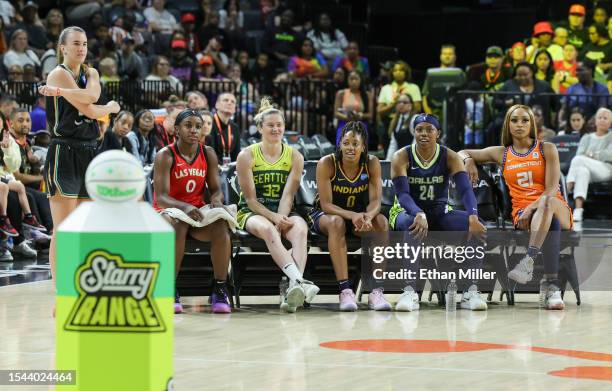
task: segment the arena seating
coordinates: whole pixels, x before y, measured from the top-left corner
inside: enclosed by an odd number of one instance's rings
[[[511,202],[507,189],[499,171],[486,167],[479,167],[479,182],[475,189],[480,215],[485,221],[489,231],[504,232],[510,235],[503,242],[495,243],[488,241],[486,271],[495,271],[502,289],[500,301],[505,294],[509,305],[514,304],[514,293],[538,292],[538,287],[541,265],[537,265],[533,281],[519,292],[513,282],[504,277],[524,255],[524,235],[513,228],[510,220]],[[282,274],[270,257],[263,241],[244,231],[238,230],[234,236],[229,281],[236,306],[240,307],[240,295],[278,295],[278,283]],[[188,239],[185,258],[176,284],[181,295],[208,295],[213,277],[212,265],[209,260],[209,245]],[[309,256],[305,276],[320,285],[322,294],[337,294],[336,282],[327,247],[327,238],[311,231],[308,238]],[[296,210],[305,218],[312,207],[316,193],[316,161],[306,161],[296,199]],[[564,292],[567,281],[575,293],[579,305],[580,296],[573,250],[579,243],[563,240],[559,278]],[[358,296],[366,292],[360,289],[361,255],[358,251],[362,240],[350,234],[347,239],[349,267],[349,276],[354,280]],[[225,199],[228,204],[237,203],[240,192],[234,163],[222,171]],[[394,200],[389,161],[381,161],[383,188],[382,212],[387,217]],[[429,300],[437,293],[439,305],[444,303],[444,283],[432,284]],[[453,208],[462,209],[461,201],[451,183],[449,194],[449,203]],[[478,287],[492,299],[495,280]],[[573,235],[573,240],[579,239]]]
[[[503,230],[511,235],[508,239],[504,248],[505,255],[508,268],[510,270],[523,258],[526,252],[519,249],[523,248],[525,249],[529,246],[525,241],[527,235],[517,230],[513,229],[511,214],[512,209],[509,191],[504,180],[498,180],[498,185],[503,198],[502,206]],[[580,305],[581,300],[577,272],[574,255],[574,250],[579,244],[579,234],[573,232],[566,232],[562,235],[561,246],[559,278],[562,295],[564,294],[567,281],[576,294],[577,304]],[[514,304],[514,293],[525,293],[539,291],[538,285],[542,275],[544,265],[540,262],[535,264],[534,269],[534,277],[530,283],[526,286],[522,286],[520,290],[516,290],[517,284],[511,281],[506,281],[510,288],[501,292],[501,297],[505,293],[511,295],[508,299],[509,304]],[[560,180],[560,188],[565,199],[567,201],[567,193],[565,190],[565,178],[562,176]],[[503,179],[500,172],[497,174]]]

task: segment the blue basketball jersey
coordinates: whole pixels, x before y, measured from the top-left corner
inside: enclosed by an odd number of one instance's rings
[[[447,164],[447,148],[437,144],[434,156],[428,165],[424,165],[419,158],[416,152],[416,145],[412,144],[405,147],[408,153],[409,161],[407,169],[407,177],[411,196],[419,207],[425,212],[444,210],[448,203],[449,176]]]

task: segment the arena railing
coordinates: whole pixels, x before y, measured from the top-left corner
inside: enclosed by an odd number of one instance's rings
[[[612,107],[612,96],[605,94],[565,94],[543,93],[536,94],[530,93],[480,90],[459,90],[450,92],[445,100],[446,108],[443,133],[445,137],[445,142],[450,148],[457,149],[474,146],[474,143],[466,144],[465,135],[466,126],[483,132],[484,142],[483,146],[499,145],[501,130],[506,110],[514,104],[524,104],[532,107],[537,104],[542,107],[545,126],[556,131],[568,127],[570,112],[573,107],[579,106],[584,108],[588,116],[592,116],[599,107]],[[472,110],[468,110],[468,98],[474,102],[476,97],[481,104],[470,104]]]
[[[310,136],[314,134],[335,135],[333,108],[338,85],[330,81],[304,80],[296,80],[277,82],[239,83],[229,80],[207,80],[175,88],[167,81],[123,80],[116,82],[103,82],[100,102],[104,103],[110,100],[116,100],[122,108],[134,112],[144,108],[160,108],[171,95],[177,95],[180,99],[190,90],[200,91],[207,97],[210,108],[214,108],[217,97],[223,92],[233,92],[237,100],[235,119],[241,129],[246,130],[252,123],[261,97],[267,95],[284,111],[286,119],[286,129],[297,131],[302,134]],[[13,82],[5,81],[0,83],[0,92],[14,96],[22,107],[31,110],[38,95],[36,82]],[[375,112],[375,107],[371,110]]]

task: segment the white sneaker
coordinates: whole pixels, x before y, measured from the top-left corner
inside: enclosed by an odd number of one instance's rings
[[[395,308],[396,311],[405,311],[410,312],[419,310],[420,306],[418,294],[411,286],[408,286],[403,289],[403,292],[398,299]]]
[[[312,303],[311,302],[321,289],[312,282],[307,280],[302,280],[300,283],[305,295],[305,297],[304,301],[308,303]]]
[[[31,230],[30,232],[30,236],[32,240],[36,243],[40,243],[42,244],[49,243],[51,240],[51,236],[37,230]]]
[[[8,262],[13,261],[13,257],[9,250],[5,248],[1,249],[0,250],[0,261],[4,261]]]
[[[283,301],[280,305],[280,309],[288,312],[292,313],[296,312],[298,306],[302,306],[305,298],[305,293],[300,283],[296,281],[291,281],[286,293]]]
[[[26,257],[35,257],[37,256],[37,252],[35,249],[31,248],[29,244],[25,240],[13,247],[13,253],[21,254],[22,255]]]
[[[527,255],[514,267],[514,269],[508,273],[508,278],[509,278],[521,284],[524,284],[532,280],[533,276],[533,269],[534,259]]]
[[[546,293],[545,305],[547,310],[564,310],[564,303],[561,297],[561,291],[557,286],[553,284],[549,284]]]
[[[480,294],[477,289],[477,285],[472,284],[467,291],[463,293],[462,298],[460,305],[461,309],[468,309],[474,311],[482,311],[487,310],[487,304],[485,300],[483,300]]]
[[[576,222],[581,222],[583,219],[583,215],[584,209],[582,208],[575,208],[573,212],[573,221]]]

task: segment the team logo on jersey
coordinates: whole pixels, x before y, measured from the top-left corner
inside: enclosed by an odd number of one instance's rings
[[[74,331],[127,332],[162,332],[166,330],[163,320],[152,296],[158,274],[160,264],[155,262],[127,262],[119,255],[111,254],[104,250],[94,250],[87,257],[84,263],[76,272],[75,283],[79,296],[64,326],[65,330]]]
[[[360,177],[360,180],[364,181],[364,180],[368,179],[368,175],[366,173],[362,173]]]
[[[532,156],[535,160],[536,159],[539,158],[539,154],[538,152],[534,152]]]

